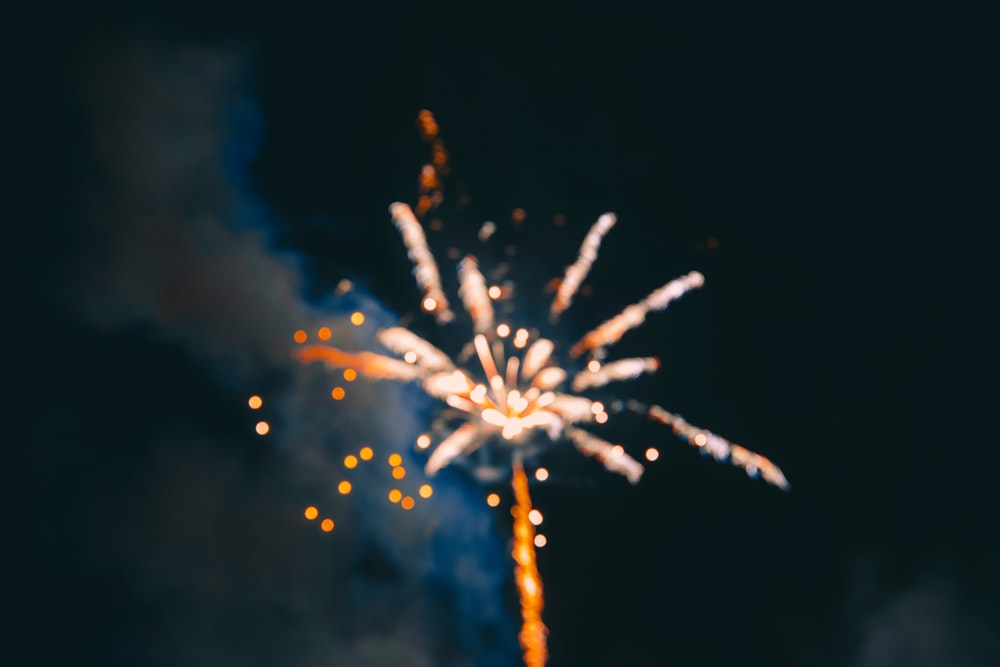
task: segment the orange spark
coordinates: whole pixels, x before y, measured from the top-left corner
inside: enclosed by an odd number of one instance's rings
[[[512,485],[516,504],[512,510],[514,541],[513,556],[516,562],[515,577],[520,599],[522,615],[522,626],[519,636],[520,643],[524,653],[524,660],[526,667],[544,667],[547,660],[547,629],[541,617],[541,613],[544,603],[542,583],[537,567],[535,555],[535,530],[530,519],[532,510],[528,487],[528,480],[520,461],[515,460],[513,470]]]

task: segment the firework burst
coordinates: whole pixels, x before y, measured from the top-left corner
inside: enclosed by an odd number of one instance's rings
[[[655,357],[636,357],[602,363],[608,348],[630,330],[642,324],[649,312],[663,310],[673,301],[703,284],[703,276],[698,271],[673,279],[586,334],[568,350],[569,361],[589,354],[585,368],[572,376],[555,361],[555,343],[541,336],[532,341],[526,328],[512,332],[509,324],[496,323],[492,300],[476,259],[470,255],[459,262],[459,297],[473,324],[471,351],[477,363],[474,372],[460,367],[447,354],[405,327],[380,329],[375,339],[396,357],[366,351],[353,354],[323,343],[300,347],[295,354],[301,362],[321,361],[333,368],[349,368],[370,379],[418,382],[427,394],[446,403],[463,422],[435,444],[425,465],[428,476],[493,440],[508,444],[515,459],[540,436],[554,442],[567,440],[583,454],[596,458],[608,469],[637,484],[644,471],[643,465],[626,453],[625,449],[590,433],[585,426],[607,422],[608,414],[603,403],[584,396],[581,392],[657,371],[660,362]],[[651,420],[670,426],[677,435],[721,461],[728,459],[754,477],[758,474],[781,489],[789,486],[780,470],[769,460],[704,429],[697,428],[659,406],[628,401],[627,408],[647,415]],[[407,204],[394,203],[389,210],[412,259],[417,282],[425,294],[422,305],[441,324],[455,319],[440,283],[440,273],[416,216]],[[596,257],[601,238],[615,223],[614,213],[602,214],[584,239],[577,261],[567,268],[550,310],[555,317],[567,309]]]
[[[586,391],[655,372],[660,364],[654,356],[606,361],[608,349],[653,312],[664,310],[675,300],[704,284],[704,276],[695,271],[671,280],[590,331],[568,349],[564,363],[559,363],[554,341],[497,322],[492,300],[502,297],[503,289],[489,288],[475,257],[468,255],[458,263],[459,299],[472,323],[472,340],[460,356],[460,363],[411,330],[399,326],[379,330],[376,341],[395,356],[366,351],[348,352],[328,344],[302,345],[294,354],[303,363],[319,361],[333,368],[344,368],[370,379],[418,383],[427,394],[445,403],[459,423],[433,443],[426,433],[418,439],[417,448],[431,450],[424,469],[429,476],[490,442],[499,442],[509,449],[512,469],[515,577],[520,597],[523,622],[520,638],[526,666],[539,667],[547,662],[546,628],[540,617],[543,604],[542,585],[535,561],[536,536],[530,517],[533,512],[523,462],[531,447],[540,441],[569,442],[582,454],[599,460],[608,471],[622,475],[634,484],[640,480],[645,468],[620,445],[602,439],[586,428],[609,420],[605,404],[584,395]],[[628,400],[623,407],[671,428],[677,436],[721,462],[727,461],[785,491],[789,484],[779,468],[766,458],[709,431],[695,426],[661,407]],[[422,224],[409,205],[396,202],[389,207],[390,217],[401,235],[423,296],[420,306],[442,326],[456,319],[441,283],[437,262],[428,246]],[[569,308],[598,255],[601,241],[618,221],[614,213],[599,216],[585,236],[576,260],[566,269],[549,310],[554,321]],[[421,134],[434,148],[434,161],[422,170],[419,210],[421,216],[441,202],[441,186],[436,174],[447,171],[446,154],[429,111],[420,113]],[[658,453],[650,448],[645,458],[654,461]],[[544,479],[549,472],[539,468],[535,478]],[[583,367],[570,378],[569,365]],[[483,229],[492,233],[492,223],[485,223]]]

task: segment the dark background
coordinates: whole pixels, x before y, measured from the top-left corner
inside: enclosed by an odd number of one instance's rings
[[[471,203],[430,240],[448,281],[453,278],[446,247],[477,248],[473,233],[488,218],[517,240],[518,315],[544,330],[545,283],[571,261],[589,224],[606,209],[620,215],[587,282],[594,288],[551,333],[564,344],[672,277],[697,268],[707,284],[623,340],[614,355],[657,354],[665,368],[618,393],[658,403],[774,459],[793,483],[788,495],[700,458],[668,433],[624,418],[612,433],[637,454],[654,442],[663,454],[636,488],[557,448],[540,455],[555,479],[533,491],[550,543],[540,553],[552,665],[1000,665],[1000,544],[995,529],[997,448],[988,417],[995,404],[995,297],[988,289],[996,217],[975,204],[990,180],[983,133],[986,49],[975,18],[893,8],[678,2],[658,7],[554,2],[530,7],[468,4],[69,6],[18,21],[12,162],[20,178],[10,222],[7,429],[12,649],[28,665],[509,665],[518,663],[506,513],[481,506],[484,490],[460,470],[440,477],[434,503],[408,516],[376,508],[380,485],[352,504],[333,493],[340,457],[364,443],[404,450],[434,412],[414,391],[356,387],[356,399],[331,408],[321,373],[297,370],[287,356],[292,330],[331,323],[343,348],[360,349],[371,341],[343,324],[345,313],[365,305],[374,327],[414,310],[419,296],[386,205],[415,199],[417,170],[427,155],[413,124],[419,109],[433,109],[452,157],[451,197],[461,182]],[[275,397],[271,440],[255,437],[244,398],[253,392]],[[339,526],[328,536],[301,519],[301,507],[326,502]],[[420,315],[413,328],[452,350],[463,338],[461,322],[442,334]],[[329,295],[344,276],[362,288],[345,302]],[[515,233],[507,221],[516,206],[529,216]]]

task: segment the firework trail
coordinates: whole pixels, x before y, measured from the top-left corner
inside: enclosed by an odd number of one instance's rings
[[[528,480],[520,460],[515,458],[513,466],[512,485],[516,504],[512,510],[514,521],[513,532],[514,536],[513,555],[516,564],[515,577],[520,599],[522,615],[522,627],[519,638],[524,654],[525,667],[543,667],[547,659],[547,629],[542,620],[541,616],[544,600],[541,578],[537,568],[535,549],[535,530],[530,518],[532,507],[528,489]]]
[[[444,402],[462,422],[435,445],[424,467],[429,476],[494,440],[511,448],[512,470],[515,574],[522,608],[521,642],[527,667],[541,667],[547,660],[546,629],[541,620],[542,587],[535,560],[534,530],[530,521],[531,503],[522,460],[528,446],[542,436],[553,442],[568,441],[582,454],[596,459],[607,469],[637,484],[645,468],[618,444],[608,442],[585,429],[587,424],[603,424],[610,418],[603,404],[580,393],[657,371],[660,364],[655,357],[637,357],[602,363],[608,348],[644,322],[649,313],[666,309],[670,303],[704,284],[703,274],[694,271],[668,282],[587,333],[567,351],[570,362],[587,353],[588,363],[568,381],[570,394],[561,389],[570,375],[553,357],[557,346],[549,339],[537,337],[533,342],[527,329],[518,329],[508,347],[511,328],[505,323],[496,324],[491,292],[475,258],[470,255],[458,262],[459,298],[472,323],[473,338],[467,354],[479,363],[472,372],[461,368],[444,352],[406,328],[392,327],[378,332],[377,341],[401,359],[370,352],[350,353],[324,343],[302,347],[294,354],[302,363],[320,361],[333,368],[348,368],[369,379],[419,383],[427,394]],[[780,469],[766,458],[709,431],[695,427],[663,408],[630,401],[626,407],[670,428],[682,439],[722,461],[729,460],[752,477],[759,475],[773,486],[788,490],[788,483]],[[421,305],[441,326],[455,319],[441,285],[440,274],[417,215],[407,204],[396,202],[389,207],[391,218],[400,232],[424,297]],[[595,222],[583,240],[576,261],[566,268],[549,311],[553,320],[567,310],[593,264],[603,238],[618,220],[614,213],[605,213]],[[432,115],[421,111],[420,124],[424,137],[435,146],[435,165],[447,166]],[[427,165],[421,177],[421,213],[440,203],[441,184],[428,178]],[[431,447],[428,439],[417,446],[420,450]]]

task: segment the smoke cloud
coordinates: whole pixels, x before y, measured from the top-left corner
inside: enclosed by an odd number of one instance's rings
[[[75,500],[78,545],[35,525],[28,540],[70,554],[66,568],[42,575],[43,564],[28,568],[23,586],[28,613],[43,627],[75,625],[81,636],[51,649],[77,664],[441,666],[510,664],[517,659],[516,630],[502,589],[510,571],[506,548],[477,489],[456,473],[434,479],[435,495],[407,513],[385,500],[390,480],[384,458],[390,450],[403,453],[412,488],[424,481],[410,444],[425,422],[427,400],[414,388],[354,382],[346,399],[335,406],[328,396],[332,378],[323,368],[299,368],[290,360],[291,332],[329,326],[338,347],[369,348],[374,330],[395,318],[364,292],[317,304],[304,299],[303,261],[290,250],[275,250],[270,211],[255,193],[248,169],[263,140],[264,123],[251,90],[252,59],[241,48],[137,42],[91,48],[80,71],[93,163],[80,180],[85,184],[80,244],[69,258],[74,279],[50,296],[71,303],[75,319],[97,349],[77,363],[107,377],[79,401],[57,389],[35,407],[32,429],[15,434],[14,442],[54,492],[46,509]],[[348,498],[336,493],[344,455],[371,443],[377,459],[349,473],[355,490]],[[262,393],[273,434],[257,439],[244,400],[249,393]],[[306,503],[335,518],[337,529],[327,536],[301,518]],[[97,464],[97,471],[81,476],[58,464],[84,459]],[[350,326],[346,312],[364,310],[366,325]],[[78,601],[71,610],[52,603],[65,595]]]

